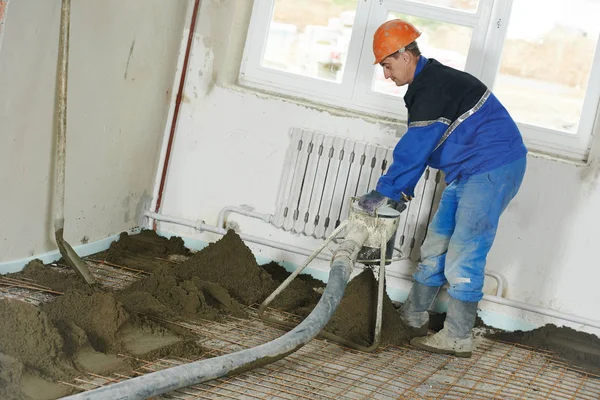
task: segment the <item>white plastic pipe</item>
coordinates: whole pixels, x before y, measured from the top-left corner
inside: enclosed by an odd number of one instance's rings
[[[228,232],[226,229],[206,224],[204,221],[192,221],[176,217],[166,216],[148,211],[144,214],[150,218],[158,221],[176,224],[193,228],[201,232],[205,231],[217,234],[224,235]],[[262,238],[250,235],[239,233],[242,240],[290,252],[301,255],[309,256],[314,252],[304,248]],[[331,260],[332,254],[322,253],[315,258],[327,261]]]
[[[224,235],[228,232],[226,229],[213,226],[207,224],[203,221],[192,221],[176,217],[167,216],[149,211],[144,214],[149,218],[158,221],[177,224],[178,225],[191,227],[201,232],[205,231],[217,234]],[[315,251],[300,247],[255,236],[241,233],[237,233],[245,241],[274,248],[281,250],[308,257],[312,255]],[[400,272],[392,271],[388,271],[387,274],[389,276],[407,280],[412,280],[412,275]],[[314,257],[324,261],[330,261],[332,256],[330,253],[323,252]]]
[[[248,210],[242,207],[226,206],[218,213],[217,228],[225,228],[225,219],[228,213],[233,213],[261,220],[268,223],[271,223],[274,217],[272,214],[259,213],[254,211]],[[504,278],[498,273],[490,270],[486,270],[485,275],[495,280],[497,284],[496,291],[496,296],[500,297],[504,297]],[[411,280],[411,275],[398,272],[394,272],[388,271],[388,275],[394,277]],[[278,242],[271,242],[274,243],[279,243],[279,246],[271,246],[279,249],[291,251],[280,246],[287,246],[286,244]],[[302,253],[297,253],[308,256],[313,252],[310,250],[304,249]],[[330,258],[317,257],[320,259],[329,260]],[[259,240],[261,238],[255,238]],[[255,240],[254,243],[258,243]]]
[[[492,295],[484,295],[483,300],[502,305],[532,312],[543,315],[600,329],[600,321],[565,313],[541,306],[537,306],[526,303]],[[201,232],[206,231],[223,235],[226,234],[226,230],[221,228],[205,224],[204,221],[191,221],[180,218],[167,216],[147,211],[146,216],[158,221],[174,223],[179,225],[191,227]],[[249,235],[239,234],[243,240],[263,245],[308,256],[314,252],[305,249]],[[388,273],[387,275],[407,280],[412,282],[412,276],[400,273]]]
[[[234,213],[250,217],[261,220],[268,223],[271,223],[274,217],[272,214],[267,214],[255,212],[241,207],[227,206],[220,211],[218,216],[217,227],[224,228],[225,226],[225,218],[228,213]]]
[[[529,304],[501,297],[489,295],[484,295],[483,300],[506,306],[520,309],[559,319],[565,320],[576,323],[600,329],[600,321],[565,313],[548,308]]]

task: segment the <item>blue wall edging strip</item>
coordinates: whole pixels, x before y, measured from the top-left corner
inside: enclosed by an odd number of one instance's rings
[[[62,257],[58,249],[56,250],[36,255],[21,259],[0,263],[0,274],[19,272],[30,262],[36,259],[38,259],[45,264],[51,263],[57,261]],[[103,239],[89,243],[72,247],[80,257],[82,257],[100,252],[106,250],[110,247],[111,243],[119,239],[119,234],[115,234]],[[136,234],[140,232],[142,228],[134,228],[126,232],[130,234]]]

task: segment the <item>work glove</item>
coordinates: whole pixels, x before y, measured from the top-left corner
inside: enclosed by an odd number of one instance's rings
[[[373,190],[368,193],[360,197],[358,201],[358,206],[363,210],[369,214],[374,215],[376,210],[382,206],[388,203],[391,199],[383,195],[375,190]]]
[[[396,202],[397,201],[390,200],[388,204],[393,208],[400,212],[401,214],[407,208],[407,204],[409,200],[404,198],[400,198],[400,200]]]
[[[375,190],[372,191],[360,197],[358,201],[358,206],[363,210],[369,214],[374,215],[376,210],[384,205],[388,205],[393,208],[399,211],[400,213],[407,209],[408,198],[401,197],[399,201],[395,201],[383,195]]]

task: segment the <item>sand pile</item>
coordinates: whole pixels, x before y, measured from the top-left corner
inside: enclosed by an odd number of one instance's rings
[[[173,270],[176,277],[180,282],[196,278],[221,285],[234,298],[243,304],[248,305],[262,302],[277,286],[271,276],[263,269],[259,267],[251,251],[234,231],[230,230],[219,241],[212,243]]]
[[[152,230],[143,230],[139,234],[133,235],[129,235],[125,232],[121,233],[118,241],[113,243],[107,251],[96,254],[94,258],[111,262],[120,265],[133,267],[145,271],[151,272],[168,264],[168,260],[177,260],[181,257],[186,257],[191,255],[190,250],[185,247],[183,240],[179,237],[171,237],[169,240],[159,236]]]
[[[56,398],[68,394],[64,387],[50,387],[52,381],[67,380],[85,371],[107,374],[118,370],[131,371],[133,361],[126,361],[115,354],[129,354],[148,360],[178,356],[190,359],[199,357],[203,350],[195,342],[191,333],[166,321],[209,319],[215,320],[231,314],[242,319],[248,316],[244,306],[260,304],[290,274],[275,262],[260,267],[249,249],[233,230],[195,255],[184,247],[181,238],[164,239],[149,230],[137,235],[124,234],[105,252],[97,254],[94,258],[149,272],[148,276],[121,290],[107,290],[89,287],[73,273],[67,274],[34,261],[21,272],[10,276],[19,279],[27,278],[65,294],[39,307],[17,301],[0,300],[0,399]],[[364,346],[372,344],[376,313],[377,281],[369,268],[349,282],[340,306],[325,330]],[[272,302],[273,307],[301,316],[309,314],[318,302],[324,283],[305,275],[301,275]],[[408,342],[408,332],[386,294],[384,301],[382,343],[400,345]],[[536,346],[527,335],[522,335],[517,340]],[[597,363],[597,358],[585,358],[585,362]]]
[[[552,324],[549,324],[537,329],[526,332],[521,331],[509,332],[499,332],[486,336],[493,339],[509,342],[522,344],[531,347],[550,351],[569,362],[574,366],[590,373],[600,376],[600,339],[594,335],[589,334],[566,327],[558,327]]]
[[[302,317],[307,316],[314,308],[320,298],[320,294],[325,286],[323,282],[305,274],[300,274],[273,301],[270,306]],[[277,285],[281,284],[291,274],[284,268],[275,262],[272,262],[261,266],[276,281]]]
[[[349,282],[340,306],[324,329],[362,346],[368,346],[372,345],[376,318],[378,282],[375,278],[371,269],[366,269]],[[410,339],[408,328],[401,319],[387,294],[384,294],[383,307],[383,319],[381,337],[381,345],[392,344],[401,345],[407,343]]]
[[[129,315],[124,309],[122,304],[116,300],[114,294],[102,292],[88,293],[77,290],[67,292],[52,302],[42,305],[41,309],[59,330],[65,342],[64,346],[67,353],[74,354],[80,347],[88,342],[96,351],[106,353],[114,353],[123,350],[118,341],[116,335],[122,324],[129,319]]]
[[[169,324],[159,326],[164,331],[157,333],[156,325],[166,320],[218,319],[230,314],[243,318],[247,316],[244,306],[260,304],[290,273],[277,264],[258,265],[251,251],[233,230],[195,255],[184,247],[181,238],[164,239],[151,231],[144,231],[138,235],[125,234],[105,252],[93,257],[152,273],[122,290],[112,291],[88,287],[74,274],[66,274],[36,261],[29,264],[21,273],[11,275],[15,278],[27,278],[64,294],[39,307],[15,301],[0,300],[0,352],[5,357],[2,362],[11,367],[4,367],[0,379],[16,387],[24,370],[49,380],[68,379],[88,368],[82,353],[111,355],[130,352],[136,346],[131,337],[155,335],[171,338],[182,334],[169,329]],[[338,335],[364,345],[372,343],[377,284],[371,271],[367,270],[350,283],[341,305],[326,329]],[[272,306],[302,316],[309,314],[318,302],[324,283],[302,274],[277,297]],[[390,300],[385,296],[384,342],[400,344],[406,342],[406,334]],[[145,356],[168,356],[182,351],[183,344],[197,353],[202,352],[187,337],[146,353]]]
[[[246,313],[237,301],[230,296],[227,291],[217,284],[203,280],[197,277],[185,280],[178,280],[172,271],[161,269],[151,276],[135,283],[120,294],[119,298],[130,312],[153,316],[165,319],[208,319],[213,320],[224,314],[231,314],[241,317],[245,317]]]
[[[49,377],[60,379],[73,372],[73,366],[66,356],[63,351],[63,340],[57,328],[46,313],[36,306],[18,301],[8,301],[4,300],[3,305],[0,309],[0,321],[2,321],[2,329],[0,329],[0,352],[17,360],[25,367],[37,371],[41,371]]]
[[[349,340],[359,345],[367,347],[372,345],[376,319],[377,295],[378,283],[371,269],[366,269],[361,273],[353,278],[348,284],[341,302],[338,308],[324,329],[336,335]],[[320,296],[315,289],[324,287],[324,283],[306,275],[301,275],[272,302],[272,307],[277,308],[298,315],[307,315],[314,307],[318,301]],[[401,319],[390,298],[386,292],[383,302],[383,319],[381,341],[381,345],[390,344],[401,345],[409,342],[409,333],[407,327]],[[290,275],[284,268],[275,263],[271,263],[263,266],[280,283]]]
[[[66,274],[58,273],[54,270],[46,266],[39,260],[32,260],[21,272],[14,274],[10,274],[8,275],[18,279],[24,278],[34,280],[37,284],[51,288],[53,290],[60,292],[65,292],[71,290],[80,290],[91,294],[94,290],[87,285],[80,277],[75,274]]]
[[[250,251],[235,233],[231,232],[202,251],[193,255],[184,245],[180,238],[163,239],[151,231],[144,231],[140,234],[132,236],[125,234],[105,252],[93,257],[153,273],[121,291],[111,291],[87,286],[77,275],[46,266],[36,260],[27,265],[23,271],[9,276],[18,279],[28,279],[64,294],[51,302],[36,306],[18,301],[0,300],[0,398],[28,399],[32,393],[26,389],[33,379],[49,385],[59,380],[68,380],[84,371],[98,372],[93,368],[108,372],[120,369],[128,370],[133,366],[115,357],[119,353],[130,354],[148,359],[173,356],[198,357],[203,350],[189,338],[190,334],[171,324],[158,325],[157,321],[185,319],[216,319],[229,314],[240,317],[247,317],[243,306],[261,302],[278,284],[267,271],[258,265]],[[319,295],[309,289],[305,300],[300,292],[287,294],[290,310],[294,304],[290,296],[298,298],[299,305],[316,304]],[[55,398],[70,392],[65,387],[58,387]],[[148,347],[139,343],[163,343]]]

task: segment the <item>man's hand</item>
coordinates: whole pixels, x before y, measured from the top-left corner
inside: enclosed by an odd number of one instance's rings
[[[390,204],[392,207],[401,213],[406,210],[407,206],[408,200],[404,199],[405,198],[399,198],[401,199],[397,202],[393,202],[393,204]]]
[[[358,201],[358,206],[369,214],[374,215],[376,210],[382,206],[388,203],[389,198],[374,190],[360,197]]]

